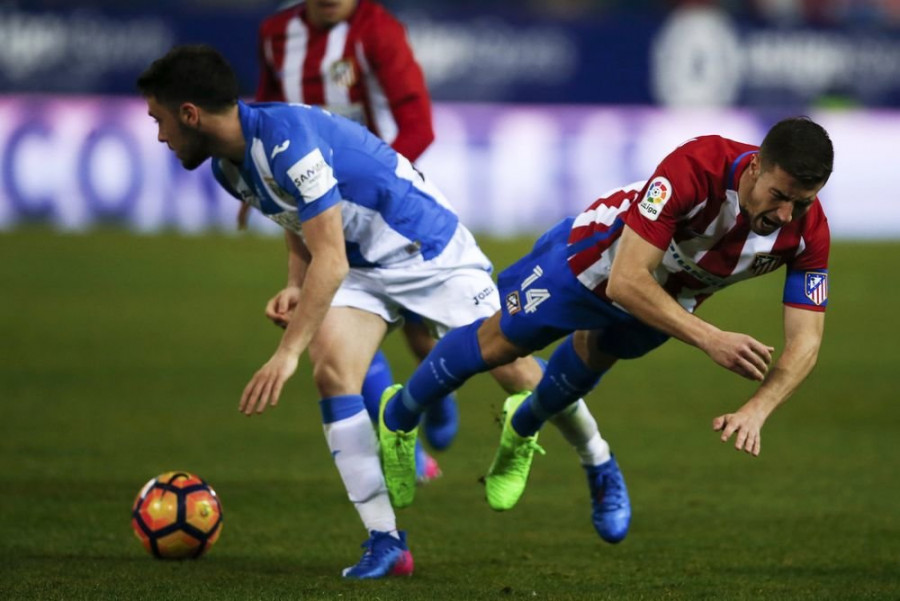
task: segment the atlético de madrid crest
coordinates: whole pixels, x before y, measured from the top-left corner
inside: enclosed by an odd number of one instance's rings
[[[330,79],[336,84],[348,88],[352,87],[356,82],[356,73],[353,61],[346,57],[344,60],[337,61],[331,64],[329,70]]]
[[[757,253],[751,265],[751,271],[757,276],[776,270],[781,264],[781,257],[775,254],[763,253]]]
[[[827,300],[828,290],[827,273],[819,272],[807,272],[805,275],[804,287],[805,295],[816,305],[821,305]]]

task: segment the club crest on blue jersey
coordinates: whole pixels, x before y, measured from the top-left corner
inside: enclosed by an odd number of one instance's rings
[[[520,297],[518,291],[513,291],[507,295],[505,300],[507,313],[510,315],[513,315],[521,311],[521,306]]]
[[[827,273],[821,272],[808,272],[805,274],[804,289],[806,297],[816,305],[821,305],[827,300],[828,290]]]

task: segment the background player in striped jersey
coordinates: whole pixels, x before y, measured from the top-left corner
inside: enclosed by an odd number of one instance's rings
[[[209,46],[180,46],[153,63],[136,82],[158,127],[158,140],[167,144],[186,169],[195,169],[211,156],[215,179],[236,198],[254,206],[288,232],[288,284],[267,303],[267,316],[287,326],[277,349],[244,389],[239,407],[248,416],[278,402],[284,383],[295,372],[301,353],[309,351],[327,442],[348,494],[369,533],[362,559],[343,573],[348,578],[374,578],[412,572],[412,557],[398,528],[379,459],[379,445],[361,395],[362,382],[371,359],[391,325],[399,320],[401,308],[420,313],[437,336],[494,313],[501,304],[490,274],[491,265],[441,193],[404,158],[357,123],[310,106],[273,103],[249,105],[239,101],[236,77],[224,58]],[[553,421],[582,457],[598,457],[609,452],[582,400]],[[543,372],[534,360],[516,360],[491,372],[509,393],[535,387]],[[628,523],[628,506],[613,516]],[[414,484],[402,493],[411,496],[415,489]]]
[[[361,123],[414,163],[434,139],[430,100],[423,73],[408,42],[404,26],[381,5],[369,0],[308,0],[302,3],[291,2],[263,21],[259,30],[259,58],[260,72],[256,100],[261,102],[282,101],[316,105]],[[450,445],[458,429],[457,407],[451,394],[429,408],[424,417],[425,437],[434,449],[443,450]],[[363,395],[371,417],[376,420],[381,392],[394,382],[389,363],[383,352],[378,351],[364,381]],[[434,346],[434,340],[419,316],[405,312],[403,331],[410,348],[420,362]],[[438,464],[419,445],[417,449],[417,477],[422,483],[440,475]],[[239,219],[243,224],[250,205],[244,204]]]
[[[822,338],[828,286],[829,228],[817,194],[831,176],[834,148],[824,128],[803,117],[783,120],[769,130],[760,148],[713,135],[692,139],[670,153],[647,181],[612,191],[577,216],[563,221],[539,238],[531,253],[500,274],[498,285],[505,305],[489,319],[452,332],[440,342],[402,390],[385,403],[380,431],[383,452],[390,449],[393,432],[414,432],[420,410],[474,374],[495,367],[566,337],[553,355],[536,391],[507,398],[501,443],[486,479],[487,500],[494,509],[510,509],[523,493],[542,422],[588,392],[617,360],[640,357],[673,336],[704,351],[718,364],[762,385],[738,410],[715,417],[712,424],[723,442],[734,436],[736,448],[758,456],[761,428],[772,411],[789,397],[814,366]],[[783,300],[785,349],[770,370],[773,348],[746,334],[724,331],[694,315],[694,310],[712,293],[733,283],[772,271],[783,264],[786,268]],[[393,454],[384,454],[385,473],[408,479],[411,467]],[[438,381],[431,373],[436,363],[448,374]]]

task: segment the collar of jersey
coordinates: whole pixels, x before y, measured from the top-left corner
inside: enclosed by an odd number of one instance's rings
[[[738,156],[733,162],[729,170],[728,183],[727,188],[731,190],[736,190],[735,179],[736,172],[739,165],[743,159],[749,155],[756,154],[758,153],[758,150],[751,150],[743,153]]]

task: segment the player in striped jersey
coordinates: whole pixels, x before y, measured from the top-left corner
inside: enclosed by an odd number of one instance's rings
[[[430,101],[423,73],[415,59],[402,24],[381,5],[370,0],[308,0],[304,2],[290,2],[263,21],[259,29],[259,55],[260,75],[256,95],[258,102],[287,101],[320,106],[361,123],[414,163],[434,139]],[[458,429],[458,412],[453,396],[449,395],[429,408],[424,417],[425,437],[433,449],[444,450],[450,445]],[[393,383],[390,365],[383,352],[378,351],[364,381],[363,394],[370,417],[376,420],[381,391]],[[418,314],[404,313],[403,333],[414,354],[420,362],[434,346],[434,341]],[[441,475],[437,461],[417,447],[417,477],[421,483]],[[238,222],[244,225],[250,205],[243,204]]]
[[[828,287],[829,229],[817,195],[832,173],[833,147],[825,129],[807,118],[790,118],[773,125],[760,147],[710,135],[690,140],[669,154],[647,181],[610,192],[575,217],[564,220],[542,236],[529,254],[499,275],[498,285],[505,305],[489,319],[455,331],[444,337],[403,389],[383,402],[382,445],[389,450],[392,432],[414,432],[418,412],[474,374],[526,355],[563,337],[534,393],[507,398],[501,444],[486,477],[487,502],[495,509],[510,509],[523,493],[542,423],[594,388],[603,374],[618,360],[641,357],[673,336],[704,351],[718,364],[762,385],[738,410],[715,417],[712,425],[724,442],[734,436],[736,448],[758,456],[761,428],[772,411],[787,399],[812,370],[821,343]],[[773,348],[746,334],[722,330],[694,315],[695,309],[712,293],[730,284],[771,272],[782,265],[787,268],[783,293],[785,348],[771,369]],[[399,458],[386,456],[385,473],[409,473],[411,467]],[[595,510],[608,494],[587,471]],[[436,365],[442,369],[440,380],[432,375]]]
[[[221,55],[209,46],[180,46],[153,63],[137,81],[158,126],[158,140],[167,144],[186,169],[195,169],[211,156],[215,179],[236,198],[255,207],[286,230],[289,249],[288,284],[267,303],[266,315],[286,328],[276,352],[246,385],[238,408],[249,416],[277,403],[284,383],[295,372],[301,353],[309,351],[327,441],[342,480],[370,536],[360,563],[343,571],[347,578],[373,578],[413,572],[412,557],[397,523],[379,460],[379,445],[361,395],[362,382],[372,357],[403,308],[421,314],[436,336],[494,313],[501,303],[490,275],[491,265],[441,193],[401,155],[357,123],[312,106],[271,103],[249,105],[239,101],[236,76]],[[583,401],[553,421],[583,457],[596,457],[608,452]],[[542,374],[536,361],[523,359],[491,371],[508,393],[535,387]]]
[[[257,101],[298,102],[320,106],[366,125],[374,134],[389,142],[394,149],[412,161],[416,161],[434,139],[430,101],[423,73],[415,59],[402,24],[381,5],[370,0],[308,0],[285,7],[263,21],[259,31],[260,76],[256,96]]]

